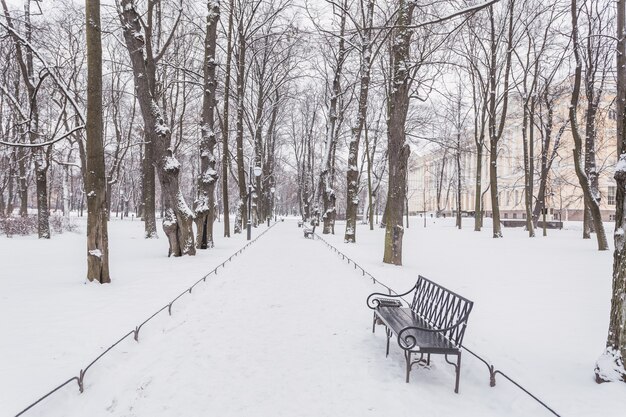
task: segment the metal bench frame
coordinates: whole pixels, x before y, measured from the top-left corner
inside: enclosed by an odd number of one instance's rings
[[[406,363],[406,380],[408,384],[410,372],[414,364],[423,364],[430,365],[430,354],[445,354],[445,361],[454,367],[456,372],[455,393],[458,393],[461,363],[461,347],[469,315],[473,307],[473,302],[445,288],[420,275],[415,285],[408,291],[402,294],[390,295],[375,292],[367,297],[367,306],[374,310],[372,331],[375,332],[376,323],[384,325],[386,329],[387,342],[386,355],[388,355],[390,340],[393,334],[397,335],[398,346],[403,349]],[[406,312],[417,318],[410,325],[400,328],[394,319],[404,314],[406,322]],[[384,300],[402,300],[402,306],[396,307],[384,307]],[[420,335],[429,336],[431,341],[436,339],[439,343],[424,344],[422,339],[430,339],[426,337],[420,338]],[[448,360],[448,356],[457,356],[456,363]],[[410,304],[403,297],[412,295],[412,300]],[[420,354],[419,359],[413,360],[413,354]],[[390,322],[395,321],[396,326]],[[433,340],[432,334],[436,334]]]
[[[305,239],[306,238],[309,238],[314,239],[314,235],[316,226],[315,224],[312,229],[306,228],[306,226],[303,230]]]

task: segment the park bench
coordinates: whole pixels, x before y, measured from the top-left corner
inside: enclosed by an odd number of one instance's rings
[[[430,354],[443,354],[447,363],[455,367],[456,374],[455,393],[458,393],[461,362],[461,347],[469,315],[474,303],[420,275],[415,285],[407,292],[397,295],[388,295],[380,293],[373,293],[367,299],[368,307],[374,310],[373,333],[377,324],[385,325],[387,338],[386,355],[389,354],[390,339],[394,333],[397,337],[398,346],[403,349],[406,363],[406,382],[409,383],[409,375],[413,365],[430,365]],[[456,356],[456,363],[449,361],[447,356]],[[419,359],[413,359],[414,354],[420,354]],[[404,297],[411,300],[410,304]]]
[[[313,229],[310,229],[306,227],[305,226],[303,230],[304,234],[304,237],[307,238],[313,239],[314,237],[314,236],[316,225],[314,224],[312,228]]]
[[[298,220],[298,221],[297,223],[299,228],[303,226],[303,222],[302,220]]]

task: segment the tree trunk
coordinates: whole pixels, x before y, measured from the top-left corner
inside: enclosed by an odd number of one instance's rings
[[[247,206],[245,202],[248,197],[244,163],[243,146],[244,110],[245,66],[245,60],[246,48],[244,28],[244,22],[240,20],[238,23],[238,39],[237,62],[237,77],[236,79],[237,96],[236,148],[237,170],[238,176],[239,196],[242,203],[241,207],[243,224],[246,225],[250,217]],[[249,181],[253,181],[250,177]]]
[[[87,220],[87,280],[96,281],[102,284],[111,282],[109,272],[108,249],[107,210],[106,177],[104,159],[102,88],[102,54],[100,10],[100,0],[86,0],[86,29],[87,51],[87,101],[86,146],[87,160],[85,189],[87,196],[88,215]]]
[[[509,77],[510,73],[512,52],[514,19],[513,14],[515,0],[510,0],[508,7],[508,15],[509,19],[505,69],[504,74],[503,97],[501,101],[497,99],[496,95],[498,71],[497,64],[497,54],[498,42],[496,38],[496,33],[495,20],[493,6],[489,6],[490,35],[489,87],[489,98],[488,103],[489,107],[488,116],[489,145],[490,157],[489,175],[490,183],[490,193],[492,206],[493,238],[502,238],[502,233],[500,219],[500,213],[498,189],[498,180],[497,161],[498,143],[502,135],[504,129],[506,118],[508,102]],[[497,125],[497,106],[500,101],[502,102],[502,112],[499,125]]]
[[[461,163],[460,138],[461,136],[460,131],[457,135],[456,165],[457,171],[457,201],[456,226],[458,229],[462,229],[462,218],[461,213],[462,207],[461,198],[462,198]]]
[[[616,211],[614,240],[615,244],[613,270],[611,305],[608,334],[606,344],[606,349],[596,363],[594,371],[597,383],[612,381],[626,381],[626,369],[623,362],[626,357],[626,310],[625,306],[626,294],[626,237],[624,233],[626,226],[626,66],[626,23],[626,0],[617,0],[617,97],[615,98],[617,118],[617,151],[620,158],[615,171],[616,189]],[[576,8],[576,0],[572,1],[572,12],[574,15]]]
[[[344,62],[346,55],[345,41],[344,37],[347,17],[347,1],[343,0],[341,9],[339,35],[339,40],[330,95],[330,100],[328,112],[328,121],[326,127],[326,138],[324,154],[320,172],[319,181],[314,193],[314,212],[319,212],[319,201],[322,201],[323,234],[329,234],[333,230],[336,213],[335,201],[336,197],[333,187],[334,159],[334,152],[338,138],[337,127],[343,112],[340,97],[342,93],[341,80]],[[353,144],[351,142],[350,147],[348,174],[349,176],[352,170],[356,170],[356,166],[351,166]],[[356,225],[356,212],[353,218],[347,218],[346,235],[349,228]],[[348,204],[350,204],[351,195],[350,184],[348,182]],[[359,201],[355,193],[351,199]]]
[[[62,175],[62,188],[63,210],[63,216],[69,219],[70,215],[70,190],[69,186],[70,182],[71,169],[69,165],[64,165]]]
[[[366,154],[367,164],[368,186],[368,215],[369,229],[374,231],[374,208],[372,180],[372,158],[370,154],[369,141],[369,136],[366,128],[365,135]]]
[[[229,14],[228,25],[226,62],[224,78],[224,103],[223,118],[222,141],[222,198],[224,217],[224,237],[230,237],[230,220],[229,216],[230,212],[229,206],[228,185],[229,149],[229,111],[230,91],[232,52],[233,52],[232,43],[233,19],[234,13],[234,0],[229,0]]]
[[[20,206],[19,213],[20,217],[28,217],[28,184],[26,174],[26,165],[27,153],[20,149],[17,151],[18,159],[18,185],[20,201]]]
[[[10,167],[8,175],[7,194],[7,198],[6,207],[3,207],[3,210],[0,210],[0,216],[3,216],[6,212],[6,216],[12,217],[14,208],[13,201],[14,203],[14,178],[16,174],[15,167],[17,155],[15,148],[10,157]]]
[[[572,42],[576,64],[574,80],[574,84],[569,111],[569,117],[574,143],[574,147],[573,151],[575,171],[582,189],[584,198],[588,205],[590,210],[596,232],[598,246],[598,250],[608,250],[608,245],[604,228],[602,222],[599,204],[600,196],[597,190],[593,190],[590,181],[584,171],[582,157],[582,139],[578,128],[577,111],[580,93],[582,74],[582,67],[578,43],[578,19],[576,5],[576,0],[572,0],[571,10],[572,20]]]
[[[357,168],[359,153],[359,148],[360,140],[367,116],[369,87],[370,83],[371,53],[371,30],[373,23],[374,0],[367,0],[367,10],[363,10],[363,16],[367,16],[364,27],[362,28],[361,51],[360,86],[357,121],[356,125],[352,130],[352,136],[349,146],[347,177],[347,197],[345,242],[356,242],[356,221],[358,206],[358,197],[357,195],[359,186],[358,181],[359,174]],[[371,210],[371,163],[368,149],[366,148],[368,164],[368,199],[370,215],[370,219],[372,219]],[[370,221],[370,229],[373,228],[372,221]]]
[[[220,13],[219,2],[208,0],[207,6],[208,10],[206,25],[205,52],[204,57],[204,88],[201,124],[202,137],[200,147],[201,174],[198,180],[198,194],[195,206],[197,233],[196,244],[199,249],[205,249],[214,247],[213,234],[213,229],[215,214],[215,186],[218,179],[218,174],[216,170],[216,158],[214,154],[214,149],[217,142],[214,127],[214,118],[216,87],[217,83],[215,55],[217,36],[217,29]]]
[[[534,225],[533,225],[531,208],[533,193],[532,195],[531,182],[531,171],[532,167],[530,162],[533,156],[529,151],[529,130],[533,130],[532,120],[529,120],[530,116],[529,111],[528,100],[526,100],[523,107],[522,140],[524,172],[524,204],[526,215],[526,227],[530,238],[531,237],[535,237]],[[524,84],[524,88],[526,88],[526,74],[525,72]]]
[[[474,218],[474,231],[481,231],[482,225],[482,206],[481,202],[482,196],[482,172],[483,152],[483,148],[482,144],[476,147],[477,152],[476,157],[476,167],[475,190],[475,200],[474,209],[475,213]]]
[[[389,91],[388,108],[388,156],[389,160],[388,193],[386,211],[386,223],[385,246],[383,262],[398,265],[402,265],[403,220],[406,185],[407,164],[410,152],[410,148],[405,139],[405,126],[409,103],[410,83],[409,69],[411,65],[409,55],[412,30],[407,27],[411,25],[413,12],[416,4],[405,0],[399,0],[398,11],[398,16],[396,21],[391,52],[392,56],[393,70],[391,91]]]
[[[145,40],[142,34],[142,25],[133,0],[122,0],[120,17],[123,29],[124,37],[131,61],[138,100],[142,114],[146,138],[153,146],[155,164],[168,213],[164,216],[163,227],[170,243],[169,255],[179,256],[184,255],[195,255],[195,249],[193,231],[193,214],[187,205],[180,188],[179,179],[180,164],[174,156],[171,144],[171,132],[165,121],[164,114],[158,103],[153,91],[155,83],[155,65],[151,42],[151,24],[146,25]]]
[[[147,135],[145,135],[146,142],[144,146],[144,157],[142,161],[142,181],[143,185],[142,189],[143,207],[144,234],[147,239],[158,238],[156,222],[156,192],[154,159],[153,144],[147,142]]]

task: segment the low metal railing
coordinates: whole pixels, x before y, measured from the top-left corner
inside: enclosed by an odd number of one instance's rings
[[[97,362],[119,344],[128,338],[132,335],[134,340],[138,342],[141,328],[162,312],[167,310],[170,317],[172,314],[172,305],[186,294],[191,294],[194,287],[203,282],[212,274],[217,274],[219,267],[224,268],[226,264],[231,261],[278,223],[274,223],[252,240],[224,261],[183,291],[137,326],[125,334],[101,353],[84,368],[79,371],[79,375],[71,378],[54,388],[29,405],[16,415],[15,417],[21,416],[30,410],[38,404],[70,383],[76,380],[80,394],[84,391],[84,382],[87,371]]]
[[[560,415],[539,398],[513,379],[500,370],[496,369],[495,366],[462,344],[462,349],[466,351],[478,359],[486,365],[490,374],[490,386],[493,387],[496,385],[496,375],[499,374],[501,375],[541,405],[552,414],[558,417],[562,417]],[[390,287],[379,280],[352,259],[332,245],[316,233],[315,235],[317,239],[327,245],[327,247],[333,251],[349,264],[353,264],[355,270],[360,270],[363,276],[372,280],[373,284],[379,285],[387,289],[390,295],[401,295]],[[400,297],[409,304],[411,303],[402,297]]]

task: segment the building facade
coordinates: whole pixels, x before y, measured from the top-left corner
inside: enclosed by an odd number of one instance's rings
[[[455,215],[457,205],[457,175],[461,175],[461,211],[464,216],[473,216],[475,211],[476,189],[476,147],[472,130],[465,132],[459,156],[461,169],[458,173],[456,149],[438,145],[434,145],[417,155],[413,154],[410,164],[407,193],[409,212],[413,214],[426,212],[435,215]],[[567,115],[568,107],[567,97],[563,97],[555,107],[553,136],[565,124],[546,183],[547,220],[582,221],[584,214],[583,195],[574,169],[573,152],[574,144]],[[501,215],[501,219],[525,219],[523,151],[521,111],[510,114],[506,129],[499,143],[498,166],[498,191]],[[616,187],[613,177],[616,160],[616,131],[615,112],[606,99],[598,112],[596,131],[596,164],[599,178],[600,204],[603,220],[608,221],[614,220]],[[481,190],[482,210],[487,217],[491,217],[491,200],[489,186],[489,170],[488,137],[483,154]],[[539,188],[541,159],[541,132],[536,126],[533,133],[535,139],[533,157],[534,167],[533,196],[533,208]],[[580,115],[579,122],[584,142],[584,114]],[[519,101],[514,107],[521,108]]]

